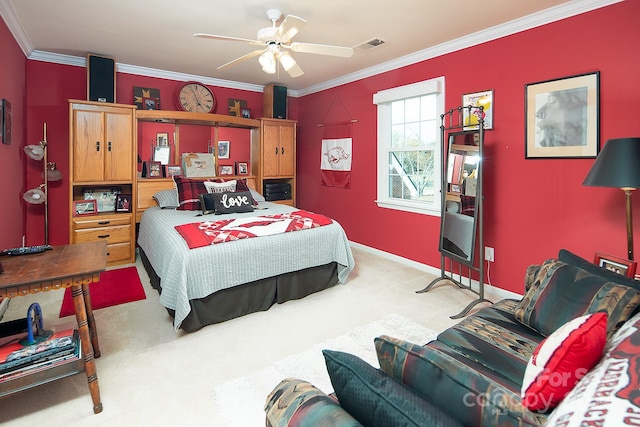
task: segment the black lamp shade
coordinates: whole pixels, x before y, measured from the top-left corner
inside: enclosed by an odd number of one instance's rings
[[[621,138],[608,140],[597,157],[596,160],[583,183],[583,185],[621,188],[640,188],[640,137],[635,137],[631,138]]]

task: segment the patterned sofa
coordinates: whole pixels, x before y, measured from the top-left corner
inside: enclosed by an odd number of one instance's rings
[[[374,342],[381,369],[375,369],[353,355],[325,351],[325,358],[335,395],[328,396],[306,381],[285,378],[268,396],[265,406],[267,426],[437,426],[459,425],[470,426],[570,426],[593,425],[603,426],[640,425],[640,289],[640,283],[597,266],[565,250],[561,250],[557,258],[528,268],[525,279],[525,296],[520,300],[505,299],[480,310],[438,335],[437,339],[422,346],[386,336],[377,337]],[[524,380],[529,375],[542,360],[547,369],[533,381]],[[531,394],[522,399],[523,383],[538,393],[539,403],[532,405]],[[586,322],[597,318],[601,329],[594,327],[581,335]],[[595,357],[589,366],[577,367],[588,359],[589,348],[595,348]],[[562,363],[579,363],[571,366],[575,378],[561,370]],[[547,375],[553,368],[562,376]],[[582,325],[574,331],[569,325]]]

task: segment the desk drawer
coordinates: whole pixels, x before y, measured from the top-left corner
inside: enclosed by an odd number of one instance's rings
[[[131,242],[131,227],[128,223],[127,225],[110,227],[93,228],[74,230],[74,243],[80,243],[99,240],[106,240],[108,244]]]
[[[109,216],[98,217],[88,218],[74,218],[73,222],[74,224],[74,230],[96,228],[100,228],[124,225],[130,225],[131,221],[130,215],[111,215]]]

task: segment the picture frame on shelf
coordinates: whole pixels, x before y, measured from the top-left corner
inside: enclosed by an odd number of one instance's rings
[[[228,101],[228,114],[231,116],[242,117],[242,110],[247,108],[247,101],[239,99],[229,98]]]
[[[234,173],[233,166],[229,165],[223,165],[219,167],[219,175],[233,175]]]
[[[539,82],[525,85],[525,158],[595,158],[599,150],[599,71]]]
[[[476,108],[469,109],[464,107],[472,106],[473,107],[483,107],[483,129],[488,130],[493,129],[493,89],[479,92],[467,94],[463,94],[462,98],[463,116],[463,130],[477,130],[479,126],[478,123],[478,117],[480,110]]]
[[[218,153],[217,157],[220,159],[229,159],[230,157],[230,141],[218,141]]]
[[[134,86],[133,89],[134,105],[136,105],[138,109],[143,109],[144,102],[143,101],[144,98],[148,98],[156,100],[156,108],[157,110],[161,109],[160,104],[160,90],[155,88],[147,88]]]
[[[132,195],[130,194],[119,194],[116,198],[116,206],[115,211],[118,212],[131,212],[131,199]]]
[[[145,98],[147,97],[143,98],[143,110],[158,110],[159,108],[158,109],[159,100],[156,98]]]
[[[241,117],[244,118],[251,118],[251,110],[248,108],[242,108],[241,111]]]
[[[163,165],[169,164],[171,149],[169,146],[156,146],[153,151],[153,161],[158,162],[159,162]]]
[[[97,200],[93,199],[88,200],[73,200],[73,216],[75,217],[80,216],[84,216],[95,215],[98,213],[97,206]]]
[[[169,136],[168,132],[158,132],[160,133],[156,133],[156,147],[168,147],[169,145]]]
[[[122,194],[121,187],[85,187],[83,190],[83,194],[84,200],[95,200],[97,205],[96,209],[97,213],[108,212],[114,212],[115,208],[117,195]]]
[[[163,167],[161,161],[149,161],[145,162],[145,166],[143,166],[143,173],[146,169],[146,178],[163,178]]]
[[[594,263],[598,266],[630,278],[634,278],[637,266],[637,262],[607,254],[600,252],[595,252]]]
[[[166,165],[166,177],[182,176],[182,167],[179,165]]]
[[[183,153],[181,158],[182,170],[183,176],[188,178],[199,177],[212,177],[216,175],[216,163],[214,154],[208,153]]]
[[[249,173],[248,166],[248,162],[237,162],[235,163],[236,175],[248,175]]]

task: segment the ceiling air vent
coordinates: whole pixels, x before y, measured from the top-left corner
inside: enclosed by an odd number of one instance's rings
[[[384,44],[386,42],[385,41],[379,38],[373,38],[361,44],[356,46],[355,45],[355,49],[362,51],[368,51],[372,49],[380,46]]]

